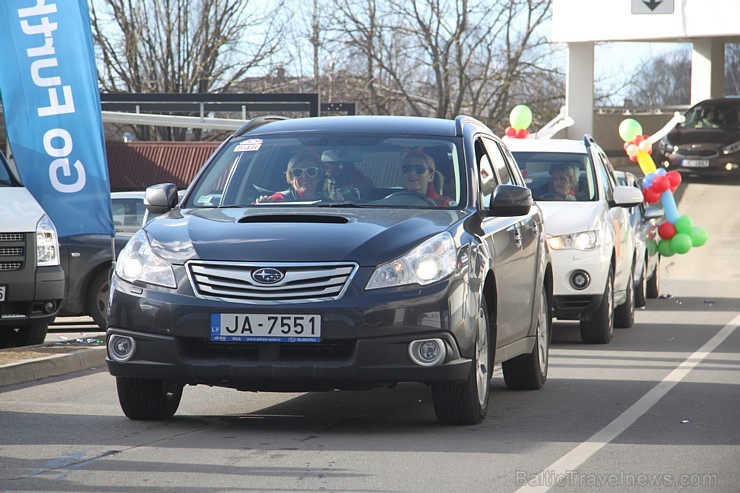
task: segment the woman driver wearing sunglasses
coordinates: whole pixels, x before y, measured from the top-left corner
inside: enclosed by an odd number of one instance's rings
[[[403,181],[403,185],[406,190],[416,192],[430,198],[439,206],[445,207],[450,206],[452,200],[436,192],[435,189],[441,189],[443,184],[443,179],[442,174],[436,171],[434,160],[426,153],[419,151],[413,151],[406,155],[402,163]]]
[[[321,187],[319,186],[324,176],[324,169],[318,157],[307,153],[303,153],[294,155],[289,161],[286,172],[286,180],[291,188],[286,192],[278,192],[270,196],[266,195],[261,196],[255,201],[258,203],[292,201],[310,201],[326,199]]]

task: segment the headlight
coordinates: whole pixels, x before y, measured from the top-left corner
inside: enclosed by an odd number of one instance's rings
[[[378,266],[373,273],[367,285],[367,290],[412,284],[426,285],[440,280],[448,276],[454,271],[456,263],[456,253],[454,241],[449,233],[445,232],[425,241],[404,256],[390,262]]]
[[[550,248],[554,250],[570,249],[583,250],[594,250],[598,245],[598,235],[597,231],[586,231],[572,234],[557,236],[552,236],[547,239],[547,242]]]
[[[669,154],[675,150],[675,147],[671,144],[667,138],[668,137],[663,137],[660,141],[659,145],[660,149],[663,154]]]
[[[54,225],[47,215],[43,215],[37,224],[36,231],[37,245],[36,258],[38,266],[51,266],[60,265],[59,248],[57,232]]]
[[[725,154],[729,154],[734,153],[740,151],[740,141],[739,141],[732,144],[728,145],[723,148],[723,153]]]
[[[151,248],[145,230],[139,230],[129,241],[119,255],[115,271],[118,277],[129,282],[139,281],[171,288],[176,288],[174,273],[170,265],[163,259],[155,254]]]

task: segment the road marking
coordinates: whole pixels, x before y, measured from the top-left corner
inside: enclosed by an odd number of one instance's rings
[[[677,384],[685,378],[691,370],[699,364],[731,334],[740,323],[740,315],[738,315],[698,350],[685,360],[660,382],[614,420],[582,443],[553,463],[515,492],[522,493],[546,492],[558,483],[555,479],[567,476],[602,448],[612,441],[649,410]]]

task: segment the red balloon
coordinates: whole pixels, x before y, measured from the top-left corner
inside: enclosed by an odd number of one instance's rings
[[[629,157],[630,161],[635,162],[637,162],[637,156],[631,156]]]
[[[663,222],[658,228],[658,233],[661,238],[668,240],[672,238],[676,235],[676,228],[672,223],[668,222]]]
[[[661,193],[670,190],[671,184],[667,177],[658,175],[653,179],[653,183],[652,187],[659,193]]]
[[[529,133],[527,129],[518,129],[516,132],[516,138],[523,139],[527,137],[528,133]]]
[[[673,190],[681,184],[682,180],[681,174],[676,171],[671,171],[666,174],[666,176],[670,183],[672,191]]]
[[[510,126],[505,129],[505,135],[509,137],[515,137],[517,132],[518,131],[514,128]]]
[[[653,187],[643,189],[643,196],[645,197],[645,201],[649,203],[655,203],[659,202],[661,197],[660,193],[653,189]]]

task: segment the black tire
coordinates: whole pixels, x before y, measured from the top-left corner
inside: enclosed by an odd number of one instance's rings
[[[126,416],[133,420],[161,420],[171,418],[177,410],[182,396],[183,385],[159,380],[117,377],[116,382],[119,401],[121,408]]]
[[[10,327],[0,329],[0,349],[19,347],[42,344],[45,340],[48,330],[49,323],[30,323],[14,328]]]
[[[634,306],[640,308],[646,306],[646,289],[647,269],[648,261],[647,256],[644,261],[643,268],[640,274],[640,277],[638,281],[635,286],[634,295]]]
[[[653,274],[647,281],[646,286],[646,294],[647,298],[651,299],[655,299],[659,297],[660,279],[659,280],[660,264],[660,258],[658,258]]]
[[[613,338],[614,321],[613,280],[613,275],[610,269],[605,286],[605,290],[600,305],[591,315],[591,319],[580,321],[580,330],[582,341],[586,343],[597,344],[608,344]]]
[[[617,328],[631,328],[634,324],[635,305],[634,290],[634,265],[632,266],[628,281],[625,302],[615,308],[614,325]]]
[[[479,424],[486,417],[489,403],[489,385],[492,373],[493,352],[491,348],[490,326],[486,304],[482,301],[477,320],[475,351],[469,376],[465,381],[439,382],[432,384],[432,394],[434,407],[437,418],[441,423],[457,425],[472,425]]]
[[[87,297],[87,306],[88,314],[100,328],[102,330],[106,330],[107,326],[107,313],[109,300],[110,286],[110,271],[106,269],[96,275],[88,288]]]
[[[541,307],[538,315],[535,346],[530,353],[516,357],[501,364],[505,383],[510,390],[536,390],[542,388],[546,381],[549,362],[549,351],[552,327],[552,312],[549,305],[546,291],[543,285],[541,292]]]

